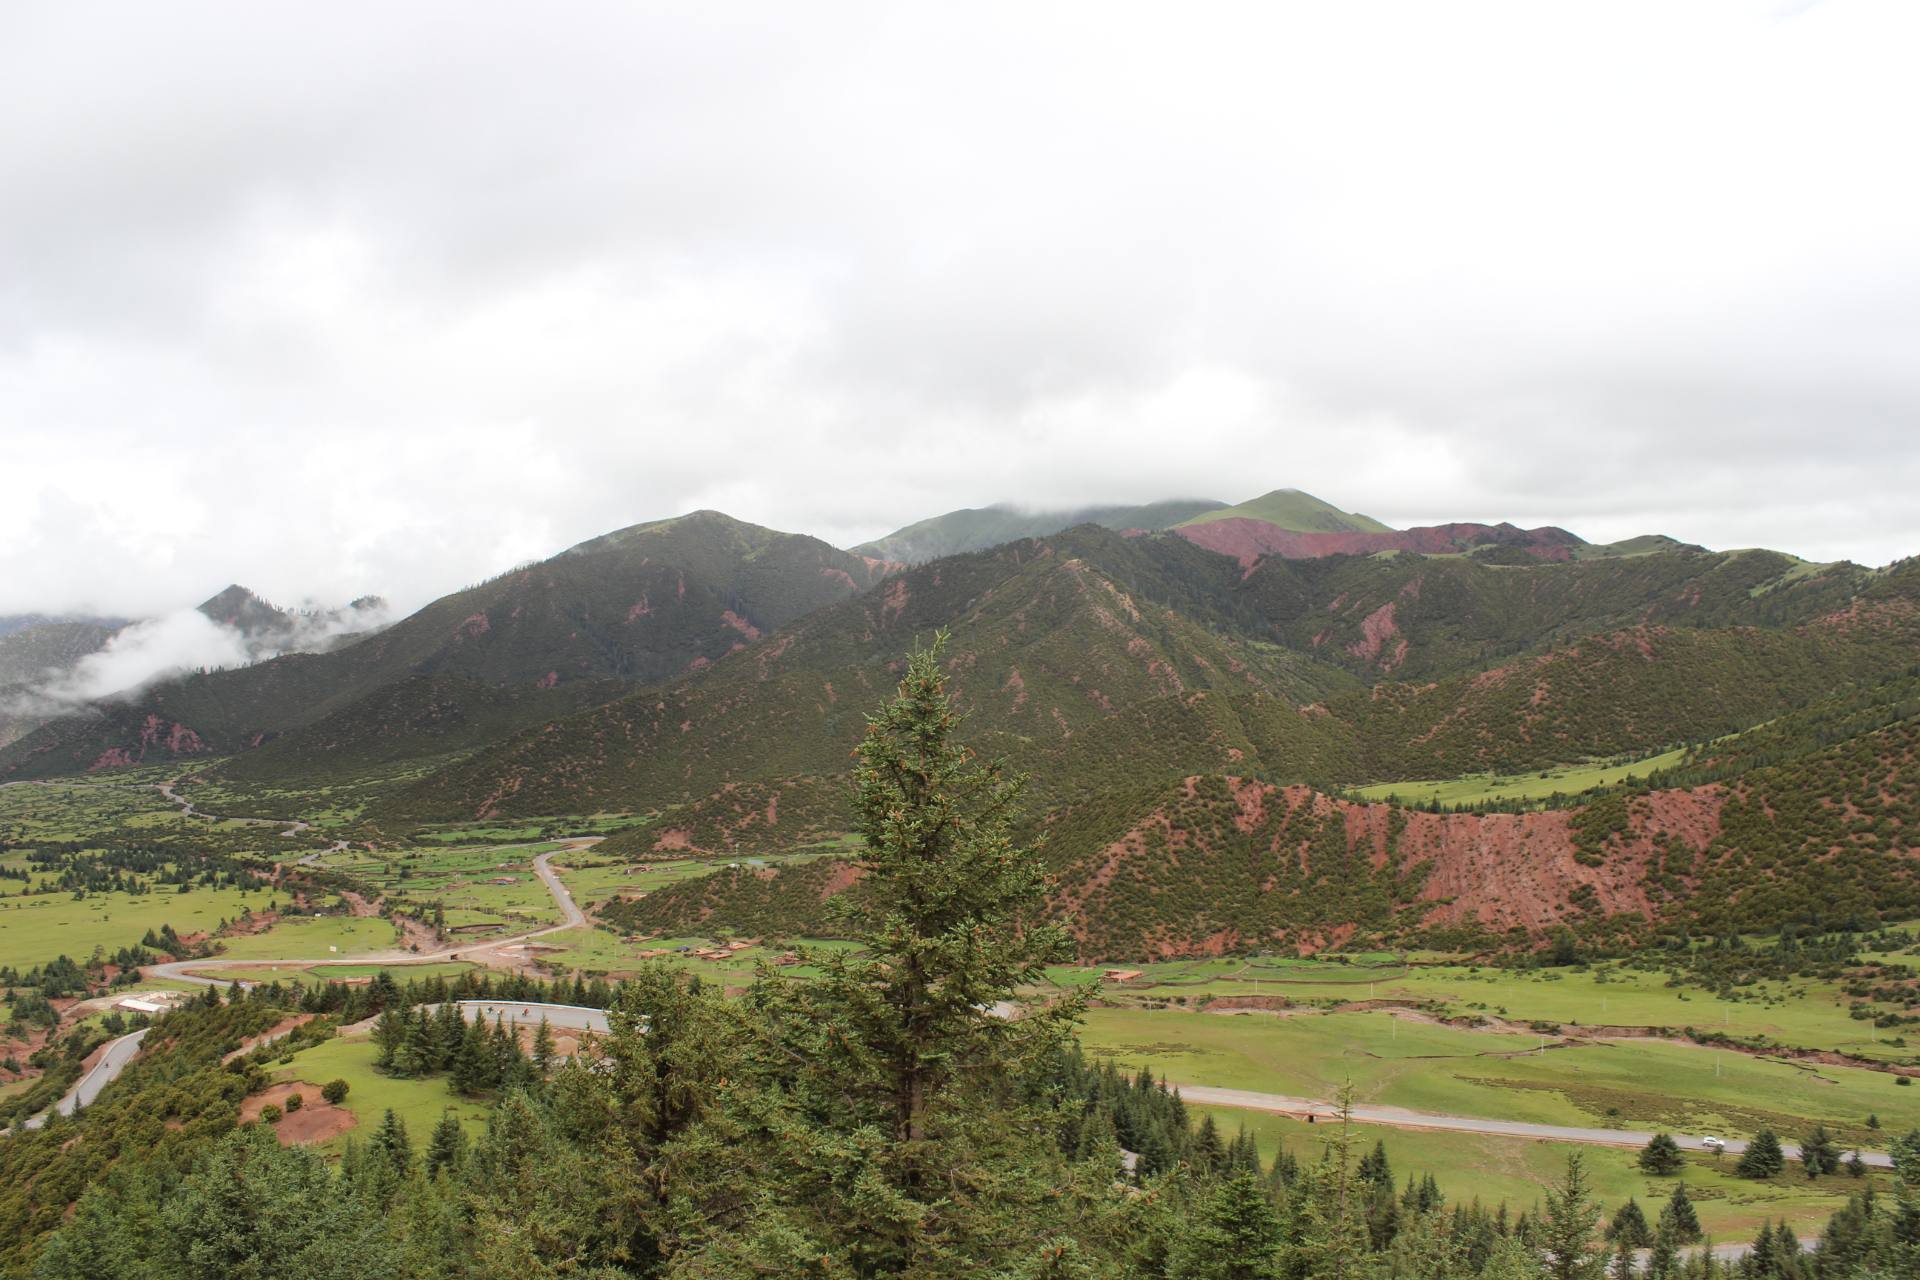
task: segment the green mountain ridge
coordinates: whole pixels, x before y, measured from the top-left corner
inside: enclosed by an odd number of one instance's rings
[[[197,674],[48,725],[0,752],[0,777],[48,776],[109,763],[236,752],[300,729],[411,676],[445,676],[493,685],[552,690],[575,682],[649,684],[704,665],[815,609],[878,581],[879,567],[814,539],[762,529],[716,513],[702,512],[621,531],[435,601],[404,620],[324,654],[293,654],[237,670]],[[546,711],[520,699],[528,723],[580,705],[571,695],[551,699]]]
[[[1046,796],[1062,796],[1117,773],[1160,778],[1233,766],[1259,777],[1327,785],[1538,768],[1574,760],[1642,753],[1742,728],[1847,682],[1898,671],[1911,661],[1920,621],[1912,594],[1920,574],[1797,579],[1772,592],[1749,589],[1770,566],[1691,554],[1668,566],[1621,560],[1539,566],[1532,593],[1562,602],[1531,613],[1516,609],[1502,647],[1532,644],[1493,667],[1479,664],[1486,645],[1460,646],[1449,609],[1410,609],[1405,633],[1379,608],[1357,619],[1353,644],[1293,647],[1273,640],[1268,589],[1178,538],[1127,538],[1089,527],[915,568],[693,674],[487,749],[392,799],[389,818],[411,809],[438,819],[622,809],[645,811],[696,802],[728,785],[839,773],[862,723],[851,711],[884,690],[900,653],[939,627],[953,631],[950,679],[982,742],[1033,773]],[[1346,560],[1367,575],[1358,582],[1335,566],[1284,579],[1303,616],[1325,617],[1360,586],[1405,601],[1428,560]],[[1670,599],[1673,621],[1619,627],[1621,600],[1644,601],[1650,580]],[[1408,654],[1433,647],[1419,681],[1379,680],[1378,654],[1405,645]],[[1457,560],[1445,574],[1510,583],[1517,571]],[[1593,611],[1584,624],[1565,607],[1576,599]],[[1560,639],[1576,623],[1594,630]]]
[[[1053,511],[1028,511],[1010,505],[958,510],[911,524],[881,538],[850,549],[855,553],[904,564],[916,564],[953,555],[982,550],[1023,539],[1048,536],[1081,524],[1094,524],[1117,531],[1135,530],[1156,531],[1175,526],[1203,513],[1225,506],[1215,500],[1167,500],[1151,504],[1098,506]]]
[[[1391,532],[1390,526],[1364,515],[1346,512],[1312,495],[1297,489],[1278,489],[1247,501],[1199,513],[1178,523],[1182,525],[1197,525],[1225,519],[1252,519],[1294,532],[1337,532],[1376,533]]]
[[[1171,958],[1261,947],[1385,946],[1422,943],[1494,949],[1558,926],[1605,947],[1633,941],[1649,921],[1709,932],[1764,932],[1785,923],[1855,929],[1920,913],[1920,864],[1911,856],[1920,822],[1920,704],[1907,677],[1820,703],[1798,717],[1803,724],[1831,724],[1843,708],[1851,731],[1782,751],[1729,784],[1674,789],[1658,782],[1565,809],[1528,813],[1436,813],[1342,800],[1303,786],[1282,787],[1222,771],[1101,792],[1043,811],[1029,833],[1043,832],[1052,875],[1048,915],[1073,930],[1082,962]],[[855,881],[845,860],[829,858],[775,871],[733,870],[679,883],[609,909],[616,925],[632,932],[831,935],[837,924],[825,901]],[[1677,774],[1711,762],[1726,744],[1700,746]],[[727,851],[755,853],[751,840]]]

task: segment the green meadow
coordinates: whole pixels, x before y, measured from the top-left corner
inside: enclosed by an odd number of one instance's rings
[[[357,850],[327,855],[322,864],[358,878],[397,907],[423,909],[436,902],[446,911],[448,927],[485,926],[508,932],[558,923],[562,919],[548,891],[533,869],[532,860],[539,854],[561,847],[548,842],[502,847],[412,848],[376,855]]]
[[[1394,1129],[1357,1123],[1352,1130],[1356,1156],[1381,1141],[1400,1185],[1410,1176],[1432,1173],[1449,1202],[1507,1203],[1515,1212],[1530,1209],[1543,1201],[1544,1189],[1564,1173],[1568,1153],[1579,1151],[1608,1216],[1629,1198],[1637,1199],[1651,1220],[1678,1181],[1684,1181],[1705,1231],[1714,1243],[1749,1240],[1763,1220],[1785,1218],[1799,1234],[1813,1234],[1861,1183],[1844,1173],[1810,1182],[1792,1165],[1783,1176],[1763,1182],[1734,1177],[1731,1160],[1691,1154],[1678,1178],[1653,1178],[1638,1171],[1633,1150],[1471,1134]],[[1303,1162],[1319,1159],[1334,1129],[1325,1123],[1309,1125],[1281,1115],[1189,1104],[1194,1121],[1210,1115],[1225,1137],[1244,1126],[1256,1136],[1264,1159],[1270,1161],[1282,1145]],[[1884,1189],[1889,1175],[1874,1172],[1869,1181]]]
[[[1920,1090],[1898,1087],[1896,1076],[1863,1068],[1818,1066],[1655,1040],[1580,1041],[1556,1047],[1552,1037],[1465,1029],[1396,1017],[1383,1012],[1287,1016],[1099,1008],[1088,1011],[1082,1038],[1088,1053],[1186,1085],[1207,1085],[1326,1100],[1351,1081],[1357,1100],[1435,1112],[1580,1127],[1667,1128],[1740,1137],[1768,1125],[1791,1137],[1823,1122],[1847,1141],[1875,1145],[1866,1120],[1877,1114],[1885,1131],[1901,1132],[1920,1124]]]
[[[398,944],[398,932],[389,921],[376,917],[327,916],[283,918],[264,933],[222,939],[223,947],[218,960],[325,960],[334,955],[346,956],[391,950]]]
[[[1468,805],[1493,801],[1543,801],[1556,795],[1572,796],[1597,788],[1619,785],[1631,778],[1644,779],[1653,771],[1678,765],[1686,753],[1682,748],[1663,753],[1624,763],[1594,763],[1574,765],[1515,775],[1474,775],[1447,779],[1377,783],[1351,789],[1352,794],[1367,800],[1392,801],[1415,807],[1437,802],[1443,805]]]
[[[475,966],[462,962],[429,962],[417,964],[296,964],[263,966],[247,965],[222,966],[216,960],[191,970],[197,975],[227,981],[306,983],[360,980],[386,972],[397,982],[435,978],[455,978],[472,970]]]
[[[324,1145],[323,1150],[338,1151],[349,1137],[367,1140],[390,1108],[405,1125],[417,1151],[423,1148],[430,1132],[446,1109],[454,1110],[471,1136],[483,1131],[487,1105],[458,1096],[449,1087],[445,1078],[409,1079],[383,1075],[374,1068],[375,1048],[366,1036],[346,1038],[336,1037],[295,1054],[293,1063],[275,1068],[272,1074],[275,1081],[302,1081],[313,1085],[316,1096],[320,1086],[335,1078],[347,1080],[350,1092],[342,1105],[356,1117],[356,1128]]]
[[[1573,968],[1505,969],[1451,964],[1409,964],[1384,956],[1315,958],[1261,957],[1135,965],[1143,976],[1123,983],[1100,982],[1103,1000],[1134,1006],[1196,1005],[1220,998],[1265,997],[1318,1007],[1370,999],[1422,1004],[1450,1016],[1483,1016],[1521,1022],[1541,1021],[1573,1027],[1622,1026],[1712,1032],[1794,1046],[1836,1050],[1880,1061],[1911,1061],[1915,1054],[1897,1030],[1876,1029],[1871,1020],[1851,1017],[1848,1001],[1836,984],[1807,978],[1758,983],[1729,1000],[1695,984],[1672,985],[1666,973],[1629,969],[1618,961]],[[1048,972],[1055,983],[1099,982],[1099,971],[1061,967]]]
[[[264,909],[270,899],[268,891],[196,888],[184,895],[165,885],[150,893],[100,892],[77,899],[70,893],[0,896],[0,964],[26,970],[63,954],[83,964],[98,946],[108,952],[138,944],[147,932],[169,924],[181,935],[212,931],[224,920],[237,919],[246,908]]]

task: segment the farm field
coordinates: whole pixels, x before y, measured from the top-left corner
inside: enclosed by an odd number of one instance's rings
[[[1617,785],[1630,777],[1644,779],[1651,772],[1679,764],[1686,753],[1683,748],[1620,764],[1595,764],[1575,765],[1516,775],[1477,775],[1448,779],[1388,782],[1352,788],[1352,794],[1370,801],[1392,800],[1415,807],[1437,802],[1445,806],[1489,802],[1545,800],[1555,795],[1572,796],[1594,788]]]
[[[588,815],[567,815],[515,823],[488,822],[440,823],[424,824],[413,829],[410,837],[418,842],[439,844],[512,843],[554,838],[603,835],[635,821],[642,815],[624,813],[604,813]]]
[[[1861,1068],[1817,1067],[1720,1050],[1655,1041],[1586,1041],[1554,1048],[1549,1037],[1467,1030],[1373,1012],[1290,1016],[1096,1009],[1087,1014],[1082,1039],[1089,1053],[1187,1085],[1206,1085],[1325,1099],[1351,1080],[1357,1100],[1436,1112],[1558,1125],[1682,1130],[1744,1136],[1767,1124],[1791,1138],[1821,1121],[1848,1143],[1874,1144],[1866,1119],[1877,1114],[1886,1134],[1920,1125],[1920,1091],[1899,1087],[1895,1076]]]
[[[706,875],[733,864],[729,861],[705,858],[657,858],[638,861],[597,857],[591,847],[572,853],[557,855],[551,864],[582,906],[618,896],[646,893],[669,884]],[[820,855],[812,852],[791,855],[738,859],[740,864],[766,867],[798,865]]]
[[[212,931],[224,920],[236,919],[246,908],[265,909],[270,897],[266,891],[198,888],[182,895],[166,885],[150,893],[98,892],[79,900],[66,893],[0,897],[0,964],[26,970],[63,954],[83,964],[97,947],[110,951],[138,944],[147,931],[170,925],[181,935]]]
[[[1717,1164],[1710,1156],[1692,1155],[1678,1178],[1654,1178],[1634,1167],[1635,1151],[1493,1136],[1395,1129],[1355,1124],[1355,1157],[1382,1141],[1400,1185],[1409,1177],[1432,1173],[1450,1204],[1477,1200],[1489,1206],[1504,1201],[1515,1213],[1542,1202],[1545,1187],[1563,1173],[1568,1152],[1579,1150],[1608,1216],[1631,1196],[1652,1220],[1677,1181],[1684,1181],[1707,1236],[1716,1243],[1750,1239],[1763,1220],[1786,1218],[1801,1235],[1814,1233],[1861,1183],[1843,1173],[1809,1183],[1795,1166],[1778,1178],[1762,1182],[1733,1177],[1730,1159]],[[1264,1160],[1270,1161],[1282,1144],[1303,1164],[1318,1158],[1331,1131],[1325,1123],[1310,1126],[1282,1115],[1190,1104],[1194,1122],[1211,1115],[1224,1137],[1231,1137],[1243,1124],[1257,1139]],[[1868,1175],[1875,1186],[1887,1186],[1888,1174]]]

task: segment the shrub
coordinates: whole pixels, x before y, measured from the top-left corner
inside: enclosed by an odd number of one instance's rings
[[[300,1110],[304,1104],[304,1099],[302,1095],[296,1092],[289,1095],[285,1101],[285,1111],[290,1113]]]
[[[261,1110],[260,1119],[268,1124],[277,1124],[282,1118],[283,1113],[280,1106],[273,1104],[267,1104]]]
[[[331,1105],[338,1105],[343,1101],[350,1091],[350,1085],[343,1079],[337,1078],[325,1084],[321,1091],[323,1099]]]

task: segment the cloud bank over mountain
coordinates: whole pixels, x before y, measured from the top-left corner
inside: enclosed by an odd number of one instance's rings
[[[1920,91],[1906,64],[1920,16],[1902,3],[1727,3],[1697,6],[1366,3],[1317,9],[973,6],[650,7],[522,16],[449,4],[275,8],[29,6],[0,45],[0,240],[14,249],[0,300],[0,417],[10,485],[0,524],[0,608],[159,612],[235,577],[285,597],[381,591],[402,607],[631,521],[705,506],[849,545],[932,513],[1002,500],[1054,507],[1301,487],[1401,526],[1465,519],[1565,525],[1599,541],[1645,532],[1878,563],[1920,549],[1920,364],[1920,177],[1900,163]]]

